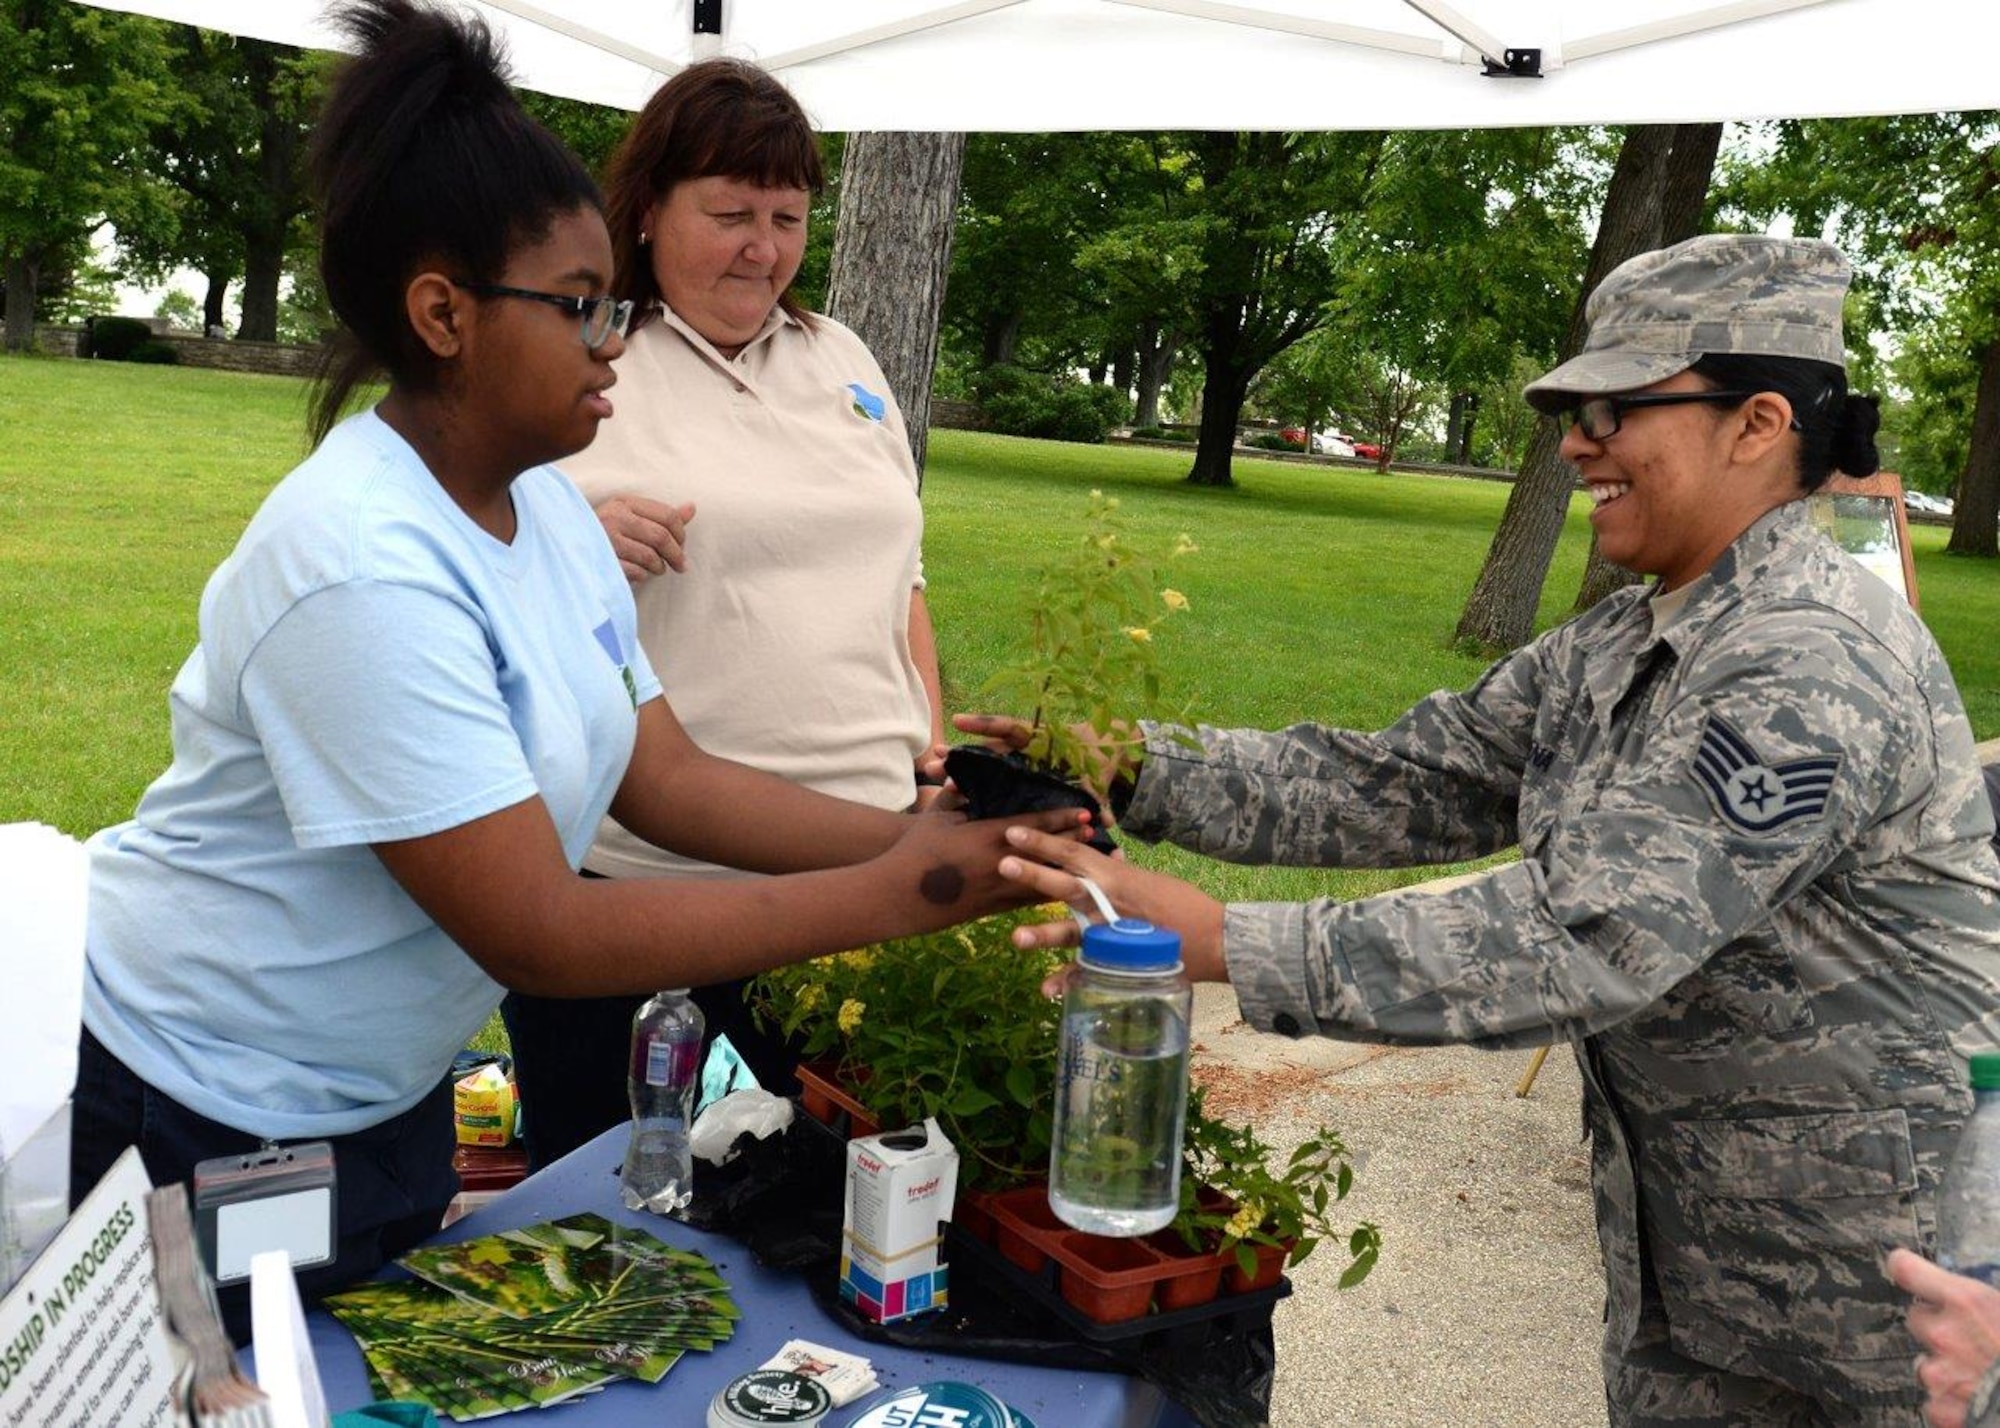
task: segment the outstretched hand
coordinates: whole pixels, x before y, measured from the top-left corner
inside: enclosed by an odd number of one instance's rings
[[[1916,1376],[1928,1395],[1924,1410],[1925,1421],[1934,1428],[1963,1428],[1967,1421],[1971,1400],[1982,1378],[2000,1358],[2000,1288],[1948,1271],[1909,1250],[1897,1248],[1888,1255],[1887,1268],[1893,1281],[1915,1299],[1905,1319],[1921,1350],[1916,1363]]]
[[[1105,856],[1076,841],[1053,837],[1025,825],[1008,827],[1004,838],[1012,853],[1000,861],[998,871],[1043,900],[1064,902],[1079,913],[1094,918],[1100,914],[1079,879],[1088,877],[1105,895],[1120,916],[1140,919],[1180,933],[1186,974],[1196,981],[1225,981],[1229,978],[1223,956],[1223,904],[1179,878],[1138,868],[1126,859]],[[1024,925],[1013,932],[1013,944],[1024,949],[1074,946],[1080,939],[1080,929],[1073,920]]]

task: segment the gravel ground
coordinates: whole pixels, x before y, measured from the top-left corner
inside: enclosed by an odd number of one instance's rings
[[[1259,1035],[1242,1023],[1228,987],[1197,988],[1195,1076],[1208,1086],[1210,1106],[1234,1119],[1250,1116],[1266,1140],[1287,1150],[1321,1122],[1339,1130],[1360,1159],[1348,1219],[1373,1219],[1384,1231],[1383,1255],[1371,1276],[1352,1291],[1335,1289],[1346,1258],[1331,1243],[1290,1273],[1295,1291],[1275,1313],[1278,1366],[1271,1421],[1275,1428],[1314,1428],[1338,1422],[1377,1428],[1439,1424],[1603,1428],[1605,1416],[1597,1355],[1604,1290],[1592,1222],[1575,1062],[1564,1049],[1552,1054],[1526,1100],[1513,1093],[1530,1055],[1451,1048],[1405,1049]]]

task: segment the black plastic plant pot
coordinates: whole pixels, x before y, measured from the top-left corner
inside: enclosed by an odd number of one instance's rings
[[[1092,815],[1092,831],[1088,846],[1108,854],[1117,846],[1103,826],[1101,807],[1097,798],[1081,785],[1016,753],[1000,753],[976,744],[953,747],[945,758],[946,773],[966,800],[969,817],[981,819],[1068,808],[1083,808]]]

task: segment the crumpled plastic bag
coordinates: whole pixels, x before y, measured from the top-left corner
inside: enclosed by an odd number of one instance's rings
[[[689,1138],[691,1152],[697,1158],[715,1166],[725,1165],[740,1152],[739,1139],[746,1134],[759,1141],[790,1126],[794,1113],[793,1101],[755,1087],[731,1092],[705,1109],[697,1116]]]

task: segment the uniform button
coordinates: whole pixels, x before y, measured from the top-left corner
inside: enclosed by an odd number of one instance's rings
[[[1273,1028],[1277,1033],[1289,1037],[1296,1038],[1301,1035],[1302,1029],[1298,1021],[1289,1012],[1281,1012],[1274,1018]]]

